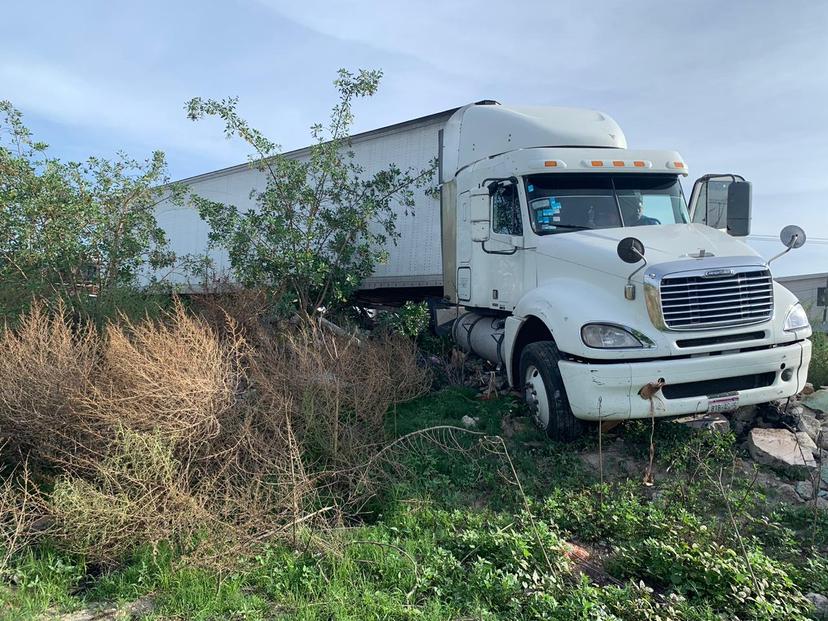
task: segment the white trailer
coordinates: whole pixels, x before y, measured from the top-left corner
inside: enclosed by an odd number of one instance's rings
[[[396,226],[400,236],[396,244],[388,244],[388,261],[376,267],[374,275],[362,283],[362,290],[388,289],[439,291],[442,283],[440,200],[424,188],[416,191],[414,215],[398,210]],[[436,114],[352,136],[351,143],[356,160],[369,176],[395,163],[403,170],[410,168],[416,171],[427,169],[438,156],[440,134],[456,108]],[[164,204],[157,212],[158,221],[168,234],[171,250],[178,256],[207,254],[217,272],[229,275],[230,267],[227,253],[220,248],[210,248],[208,244],[209,225],[201,219],[195,207]],[[252,189],[263,190],[266,184],[265,174],[246,163],[180,180],[191,192],[207,199],[233,205],[242,210],[255,207],[249,196]],[[201,284],[185,273],[176,273],[169,280],[196,291]],[[286,157],[305,160],[309,157],[309,147],[285,153]]]
[[[353,152],[369,174],[390,164],[420,169],[438,155],[440,201],[420,193],[413,218],[399,214],[400,244],[389,247],[390,259],[362,286],[382,290],[441,287],[445,300],[465,310],[451,331],[460,346],[496,363],[525,397],[540,427],[554,438],[572,439],[588,420],[615,420],[733,410],[740,406],[787,398],[804,388],[811,351],[808,317],[794,295],[773,280],[768,262],[738,238],[748,235],[750,224],[750,185],[737,175],[706,175],[696,182],[688,205],[678,180],[689,173],[683,158],[675,151],[628,149],[623,131],[608,115],[588,109],[508,107],[485,101],[353,137]],[[247,207],[251,188],[264,186],[263,176],[244,165],[184,180],[194,192],[210,199]],[[208,230],[193,210],[183,209],[158,214],[177,253],[204,252]],[[789,250],[805,242],[802,229],[786,227],[781,238]],[[226,267],[226,256],[214,253],[215,263]],[[287,155],[306,158],[305,149]]]

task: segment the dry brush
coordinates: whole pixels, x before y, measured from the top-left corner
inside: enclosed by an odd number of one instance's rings
[[[253,321],[242,329],[228,316],[218,330],[178,305],[163,320],[111,324],[101,333],[71,324],[62,313],[49,314],[36,306],[16,329],[0,333],[0,457],[8,475],[0,499],[5,513],[0,522],[0,546],[9,554],[24,541],[47,535],[64,548],[98,562],[113,562],[138,545],[171,541],[187,549],[197,544],[215,552],[294,535],[298,524],[340,522],[372,492],[358,473],[383,446],[385,414],[397,403],[421,395],[429,385],[428,373],[417,364],[416,349],[410,341],[391,336],[361,341],[312,326],[267,329]]]

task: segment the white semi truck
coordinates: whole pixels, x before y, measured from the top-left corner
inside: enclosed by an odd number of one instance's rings
[[[568,440],[580,434],[585,422],[733,411],[736,407],[787,398],[804,388],[811,351],[808,317],[793,294],[773,280],[768,263],[742,241],[750,227],[750,185],[737,175],[706,175],[695,183],[688,204],[679,181],[689,170],[678,152],[629,149],[619,124],[603,113],[584,109],[508,107],[485,101],[353,137],[353,152],[367,174],[391,164],[420,169],[437,155],[440,198],[420,193],[414,216],[398,216],[399,244],[389,247],[389,258],[363,286],[366,297],[404,297],[436,291],[459,310],[451,331],[459,346],[491,361],[504,371],[511,385],[522,392],[540,426],[553,438]],[[193,192],[245,208],[251,188],[265,185],[260,172],[243,165],[184,180]],[[178,254],[206,251],[208,229],[192,208],[162,210],[158,216]],[[801,229],[787,226],[781,237],[786,251],[805,242]],[[227,266],[226,255],[211,249],[216,265]],[[286,155],[303,159],[309,153],[304,148]]]

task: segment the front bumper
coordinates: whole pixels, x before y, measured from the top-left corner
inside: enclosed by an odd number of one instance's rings
[[[804,387],[811,355],[811,343],[807,339],[793,344],[754,351],[678,359],[665,359],[643,362],[598,364],[561,361],[559,366],[573,414],[578,418],[589,420],[619,420],[651,417],[651,402],[639,396],[638,392],[645,385],[663,378],[665,384],[679,384],[709,381],[716,379],[774,372],[775,376],[770,386],[736,391],[739,396],[739,406],[756,404],[789,397],[797,393]],[[665,417],[707,412],[710,398],[703,394],[687,397],[668,399],[660,389],[652,398],[652,416]],[[782,379],[782,369],[793,369],[792,376],[787,380]]]

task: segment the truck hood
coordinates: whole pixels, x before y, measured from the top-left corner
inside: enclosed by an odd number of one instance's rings
[[[618,242],[625,237],[635,237],[644,244],[647,264],[651,266],[666,262],[687,261],[687,269],[696,269],[702,260],[697,257],[703,248],[705,256],[719,258],[732,257],[736,266],[740,259],[752,264],[763,262],[760,255],[746,244],[720,231],[701,224],[673,224],[581,231],[540,237],[536,249],[537,253],[584,267],[625,278],[642,264],[626,264],[618,257],[616,250]],[[637,274],[636,280],[641,280],[643,270]]]

